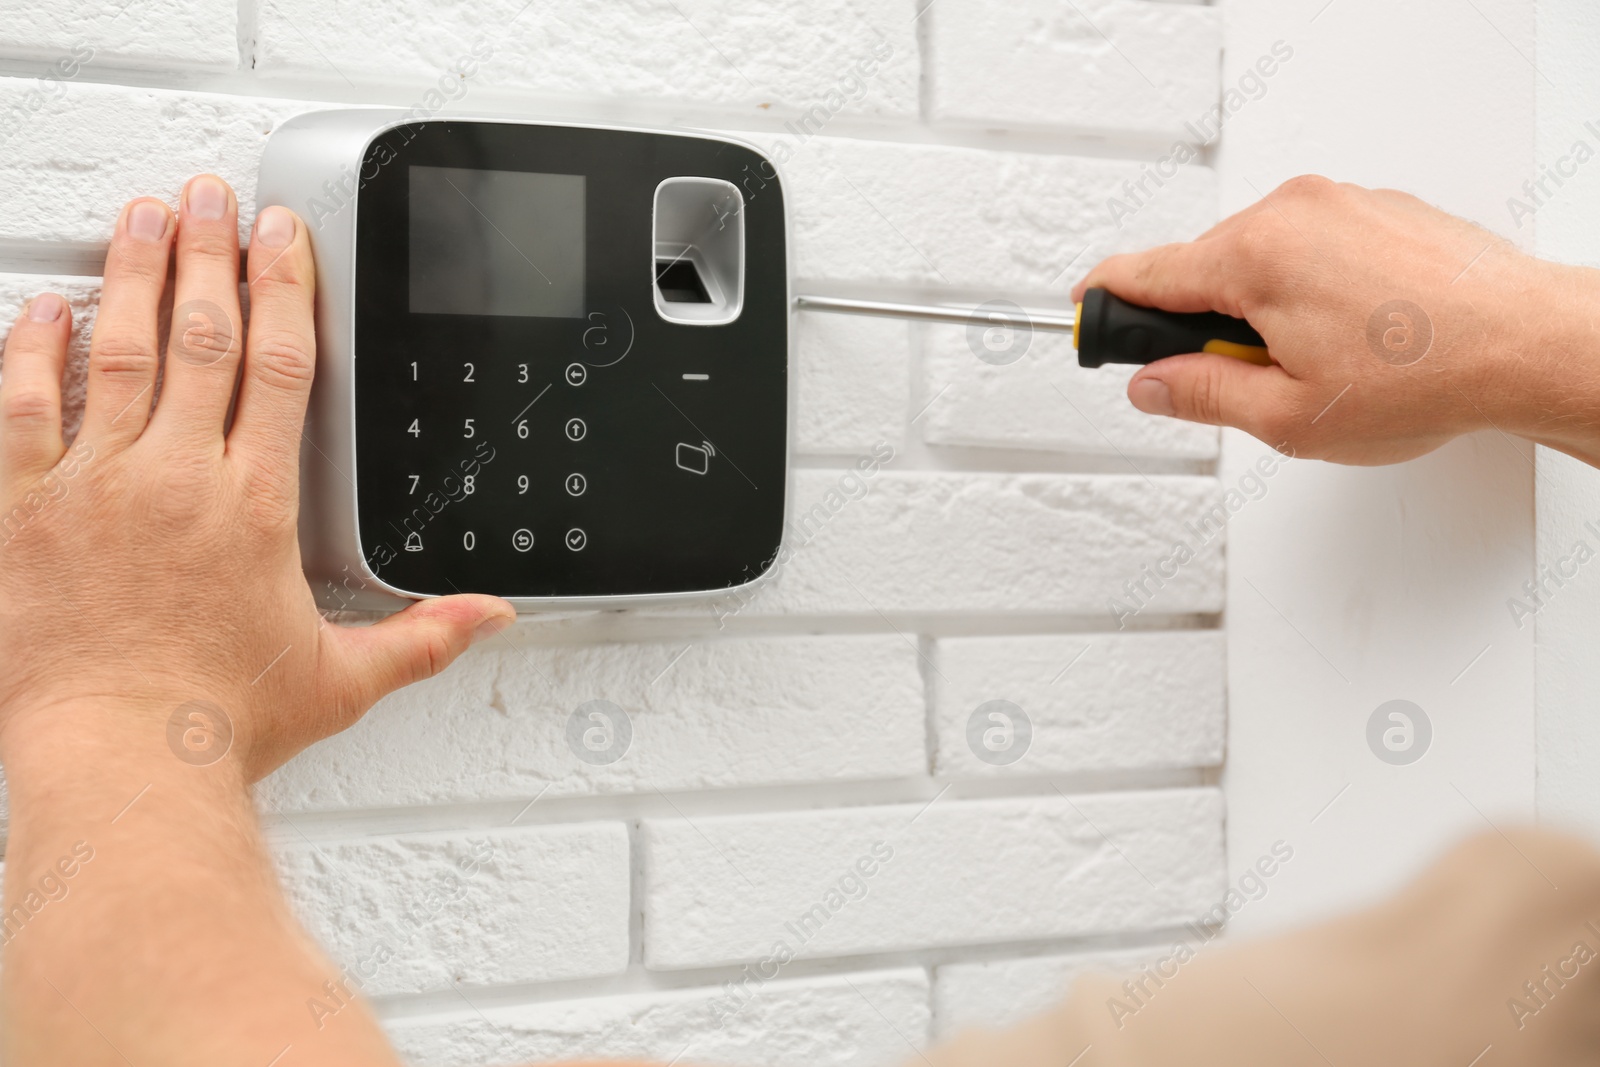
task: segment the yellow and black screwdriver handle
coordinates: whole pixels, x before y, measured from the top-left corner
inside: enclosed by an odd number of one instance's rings
[[[1073,327],[1073,339],[1081,367],[1095,368],[1108,363],[1147,364],[1169,356],[1195,352],[1215,353],[1266,366],[1273,362],[1262,337],[1243,320],[1215,312],[1176,313],[1130,304],[1102,288],[1087,289],[1083,302],[1078,305]]]

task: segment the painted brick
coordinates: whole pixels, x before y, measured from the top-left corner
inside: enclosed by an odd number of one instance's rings
[[[275,100],[75,82],[68,85],[66,94],[48,101],[15,128],[0,155],[0,239],[102,243],[107,240],[123,204],[137,195],[161,196],[174,206],[183,184],[196,173],[211,171],[231,182],[243,208],[242,231],[252,217],[259,156],[269,132],[286,117],[324,106],[304,101]],[[34,82],[28,79],[0,78],[0,115],[25,102]]]
[[[683,968],[772,958],[780,942],[798,957],[834,956],[1176,926],[1201,914],[1223,891],[1222,800],[1216,790],[1197,789],[984,801],[956,801],[770,815],[644,821],[642,828],[645,963],[653,968]]]
[[[1094,369],[1080,368],[1069,336],[1057,332],[1012,333],[1010,343],[1026,346],[1021,356],[1003,366],[984,361],[976,353],[983,345],[983,331],[977,331],[976,347],[966,327],[935,325],[918,330],[924,370],[921,405],[928,405],[919,420],[925,442],[934,445],[1018,448],[1122,457],[1136,465],[1138,459],[1147,456],[1210,460],[1218,455],[1219,432],[1213,427],[1147,415],[1134,408],[1126,397],[1126,384],[1138,367],[1110,365]]]
[[[534,1063],[609,1060],[743,1067],[756,1062],[776,1067],[883,1067],[909,1059],[927,1042],[930,1025],[927,977],[920,968],[801,980],[777,980],[761,986],[759,995],[735,1013],[725,995],[714,989],[575,1000],[395,1019],[386,1024],[390,1036],[406,1061],[418,1067],[506,1067]]]
[[[1222,43],[1221,9],[1129,0],[1083,0],[1065,5],[1054,0],[1026,0],[1006,7],[1003,17],[982,0],[943,0],[929,13],[931,117],[938,120],[1014,126],[1044,125],[1104,131],[1151,133],[1197,140],[1182,124],[1202,117],[1217,104]]]
[[[530,5],[523,0],[400,0],[380,5],[342,4],[337,31],[318,35],[318,48],[308,48],[301,28],[327,24],[327,6],[317,0],[277,0],[260,8],[254,54],[257,73],[326,79],[403,81],[425,87],[477,47],[491,52],[465,85],[469,96],[472,83],[557,97],[594,97],[711,104],[795,115],[820,105],[828,111],[915,118],[920,65],[910,0],[822,0],[799,7],[772,0],[754,3],[731,0],[643,0],[599,6],[579,0],[557,0]],[[870,78],[852,68],[869,62]]]
[[[449,988],[454,980],[469,985],[545,981],[611,974],[626,968],[629,954],[629,839],[621,823],[586,823],[470,833],[437,833],[314,843],[289,831],[275,856],[294,911],[337,963],[347,968],[368,996]]]
[[[1105,255],[1196,236],[1215,222],[1217,195],[1214,172],[1199,166],[1185,166],[1134,213],[1114,220],[1106,202],[1139,174],[1139,164],[1128,161],[818,137],[803,141],[791,136],[748,134],[747,138],[767,148],[784,171],[793,219],[796,271],[803,286],[819,281],[879,282],[962,287],[1014,299],[1018,290],[1062,293]]]
[[[880,619],[883,612],[1037,612],[1091,614],[1111,621],[1108,599],[1128,596],[1124,586],[1172,555],[1175,543],[1192,543],[1193,558],[1147,598],[1150,612],[1218,612],[1223,599],[1221,535],[1203,544],[1185,526],[1216,505],[1220,491],[1215,478],[1037,474],[967,474],[880,471],[865,479],[850,471],[802,470],[796,472],[787,557],[781,557],[772,577],[747,593],[733,594],[685,611],[710,611],[713,615],[804,613],[864,615]]]
[[[1134,972],[1162,953],[1158,950],[1149,948],[1112,952],[1076,954],[954,964],[937,967],[934,976],[934,1010],[936,1036],[943,1040],[969,1028],[1007,1028],[1052,1008],[1065,999],[1077,978],[1086,974]]]
[[[909,395],[912,326],[905,322],[861,316],[809,313],[797,315],[798,349],[798,410],[795,449],[800,452],[823,453],[866,452],[882,440],[899,450],[903,442]]]
[[[926,773],[925,702],[915,646],[896,635],[531,647],[497,641],[473,650],[441,677],[403,690],[382,702],[358,725],[298,756],[259,788],[265,804],[290,810],[386,806],[601,793],[675,791],[798,782],[902,777]],[[604,766],[580,761],[566,741],[568,720],[580,703],[607,698],[629,712],[633,741],[620,759]]]
[[[1137,168],[1125,161],[994,152],[817,137],[801,142],[790,135],[786,175],[792,203],[798,272],[803,279],[871,280],[963,285],[1001,292],[1063,288],[1105,254],[1196,234],[1214,220],[1216,193],[1212,171],[1189,166],[1117,229],[1103,203]],[[0,238],[103,242],[122,203],[136,195],[175,196],[188,176],[209,169],[233,183],[242,203],[252,205],[259,151],[276,123],[323,105],[305,101],[274,100],[82,83],[44,105],[18,126],[0,159],[0,186],[15,191],[0,204]],[[0,78],[0,114],[33,93],[31,80]],[[784,138],[752,135],[769,146]]]
[[[9,324],[17,318],[28,301],[42,292],[57,292],[68,301],[73,317],[74,331],[69,347],[67,368],[63,378],[63,424],[68,437],[75,435],[81,422],[85,392],[89,342],[97,312],[101,285],[100,278],[0,273],[0,324]],[[0,357],[0,377],[4,374],[3,357]]]
[[[135,66],[154,67],[164,72],[189,70],[232,70],[239,64],[236,18],[237,6],[232,0],[12,0],[4,6],[5,33],[0,45],[0,56],[69,65],[54,68],[58,75],[73,70],[73,59],[90,68]]]
[[[1181,632],[947,639],[939,641],[930,678],[934,694],[934,728],[937,736],[936,771],[940,776],[1053,774],[1076,771],[1212,766],[1221,763],[1225,736],[1225,643],[1220,631]],[[1022,709],[1031,724],[1031,741],[1016,762],[997,766],[978,758],[969,744],[969,721],[979,706],[990,700],[1007,700]]]

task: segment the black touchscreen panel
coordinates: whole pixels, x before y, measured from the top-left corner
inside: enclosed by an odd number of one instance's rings
[[[515,124],[434,121],[406,125],[383,133],[369,148],[358,198],[355,363],[358,521],[363,552],[377,577],[406,592],[429,595],[479,591],[514,597],[624,596],[723,589],[758,577],[777,553],[783,519],[787,441],[788,302],[783,194],[774,173],[758,153],[719,141],[667,134]],[[656,187],[667,177],[721,177],[745,190],[745,300],[738,320],[715,326],[670,323],[655,312],[652,212]]]

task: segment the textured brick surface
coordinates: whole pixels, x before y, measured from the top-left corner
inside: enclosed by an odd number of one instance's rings
[[[316,50],[307,49],[302,28],[326,20],[327,6],[314,0],[276,0],[261,6],[255,51],[257,70],[265,74],[412,82],[422,91],[476,45],[488,44],[494,52],[471,78],[481,84],[557,97],[615,97],[704,103],[797,114],[817,106],[842,113],[913,117],[916,111],[919,64],[910,0],[823,0],[805,5],[736,3],[732,0],[650,0],[604,5],[568,0],[529,5],[525,0],[492,0],[488,2],[407,0],[379,5],[341,4],[339,33],[325,35]],[[870,76],[856,66],[871,61]]]
[[[642,826],[646,964],[662,969],[766,959],[780,940],[797,956],[812,957],[1075,935],[1176,925],[1198,915],[1220,895],[1224,881],[1221,795],[1211,789],[970,801],[784,814],[645,821]],[[893,854],[869,875],[855,866],[864,857],[882,860],[885,847]]]
[[[296,913],[368,995],[449,988],[453,980],[482,985],[590,977],[620,971],[628,961],[629,848],[627,831],[621,823],[585,823],[573,825],[410,835],[346,841],[314,842],[289,831],[277,851],[277,863]]]
[[[458,1012],[390,1022],[387,1030],[401,1052],[414,1067],[507,1067],[581,1059],[623,1059],[747,1067],[754,1062],[775,1067],[887,1067],[914,1056],[914,1046],[925,1045],[930,1026],[926,972],[907,969],[803,980],[778,979],[761,985],[758,994],[739,1010],[726,992],[713,990],[574,1000],[557,1003]]]
[[[795,447],[798,452],[825,453],[864,453],[882,440],[899,450],[908,413],[912,326],[900,320],[850,315],[803,313],[797,317],[798,345],[798,416]]]
[[[1049,956],[944,965],[935,969],[933,996],[936,1035],[943,1040],[969,1028],[1002,1028],[1015,1025],[1060,1003],[1070,992],[1074,981],[1084,974],[1134,972],[1162,954],[1163,948],[1146,948],[1121,951]]]
[[[8,0],[3,9],[4,36],[0,43],[0,55],[46,62],[58,76],[68,73],[75,60],[91,67],[153,67],[164,71],[229,70],[238,66],[239,52],[236,30],[237,5],[229,0]]]
[[[1138,211],[1116,226],[1104,203],[1126,180],[1138,178],[1139,164],[1122,160],[985,151],[977,149],[820,137],[795,145],[793,139],[754,134],[749,138],[766,147],[783,163],[794,221],[798,279],[961,286],[999,297],[1013,296],[1012,290],[1065,292],[1102,256],[1198,235],[1216,221],[1215,174],[1204,167],[1186,166]],[[792,145],[787,157],[776,147],[780,142]]]
[[[1003,12],[983,0],[943,0],[928,14],[932,61],[929,77],[933,118],[988,124],[1064,126],[1098,130],[1169,134],[1195,140],[1183,127],[1215,105],[1222,40],[1222,11],[1218,8],[1127,0],[1079,0],[1075,3],[1032,0],[1007,5]]]
[[[1102,202],[1138,169],[1126,161],[813,137],[780,154],[775,147],[785,137],[749,135],[783,160],[793,215],[797,271],[802,280],[894,281],[978,287],[1002,296],[1009,288],[1062,291],[1102,255],[1196,234],[1215,221],[1215,176],[1205,168],[1187,167],[1120,228],[1112,224]],[[174,196],[184,180],[198,171],[213,170],[233,182],[243,204],[253,204],[255,171],[264,139],[278,121],[319,106],[313,103],[74,83],[66,95],[46,102],[17,129],[0,160],[0,182],[17,192],[0,205],[0,237],[102,241],[123,201],[140,194]],[[34,90],[29,79],[0,79],[0,111],[22,101]]]
[[[292,115],[319,108],[313,103],[75,82],[16,127],[0,155],[0,239],[20,238],[44,241],[106,242],[124,202],[141,195],[161,196],[174,206],[183,184],[196,173],[215,172],[232,183],[244,212],[243,227],[253,215],[256,175],[261,149],[274,126]],[[34,84],[30,79],[0,78],[0,113],[25,101]]]
[[[499,641],[473,651],[446,674],[386,699],[357,726],[294,759],[261,787],[265,802],[288,809],[364,807],[594,793],[674,791],[797,782],[901,777],[926,771],[924,696],[915,647],[896,635],[513,648]],[[607,699],[626,710],[634,732],[625,756],[607,765],[582,762],[567,743],[568,720],[580,703]]]
[[[791,513],[792,553],[770,581],[745,598],[724,598],[717,610],[741,609],[752,614],[811,612],[876,616],[890,612],[1076,612],[1108,619],[1107,598],[1126,595],[1122,585],[1171,555],[1175,542],[1196,540],[1184,527],[1215,504],[1220,490],[1214,478],[1031,474],[960,474],[881,472],[869,480],[852,479],[831,471],[799,470]],[[1153,597],[1152,612],[1214,612],[1221,608],[1221,537],[1194,548],[1196,553]]]
[[[947,639],[937,642],[936,671],[931,673],[937,742],[936,771],[945,776],[996,774],[1033,775],[1092,770],[1211,766],[1221,762],[1225,735],[1225,658],[1222,634],[1209,631]],[[980,759],[969,737],[973,714],[990,700],[1006,700],[1023,710],[1031,726],[1031,737],[1021,758],[999,765]],[[983,744],[980,728],[977,750],[993,757]]]
[[[1218,454],[1218,433],[1215,428],[1147,415],[1134,408],[1126,397],[1126,383],[1137,367],[1110,365],[1094,369],[1080,368],[1068,335],[1034,330],[1024,339],[1019,332],[1008,340],[1026,349],[1014,361],[998,365],[979,358],[985,333],[958,326],[927,326],[919,333],[924,369],[920,407],[927,406],[918,421],[924,440],[935,445],[1018,448],[1099,455],[1129,460],[1136,469],[1144,456],[1210,460]]]

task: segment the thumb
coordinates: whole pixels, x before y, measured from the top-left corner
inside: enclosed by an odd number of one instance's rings
[[[473,643],[495,635],[515,621],[515,611],[506,601],[486,595],[459,595],[421,601],[369,627],[336,629],[349,684],[365,708],[392,691],[439,674]]]
[[[1192,422],[1237,427],[1267,442],[1272,428],[1282,426],[1285,417],[1295,409],[1294,381],[1279,365],[1263,366],[1220,355],[1195,353],[1164,358],[1142,368],[1129,382],[1128,396],[1134,407],[1146,413],[1174,417]]]

